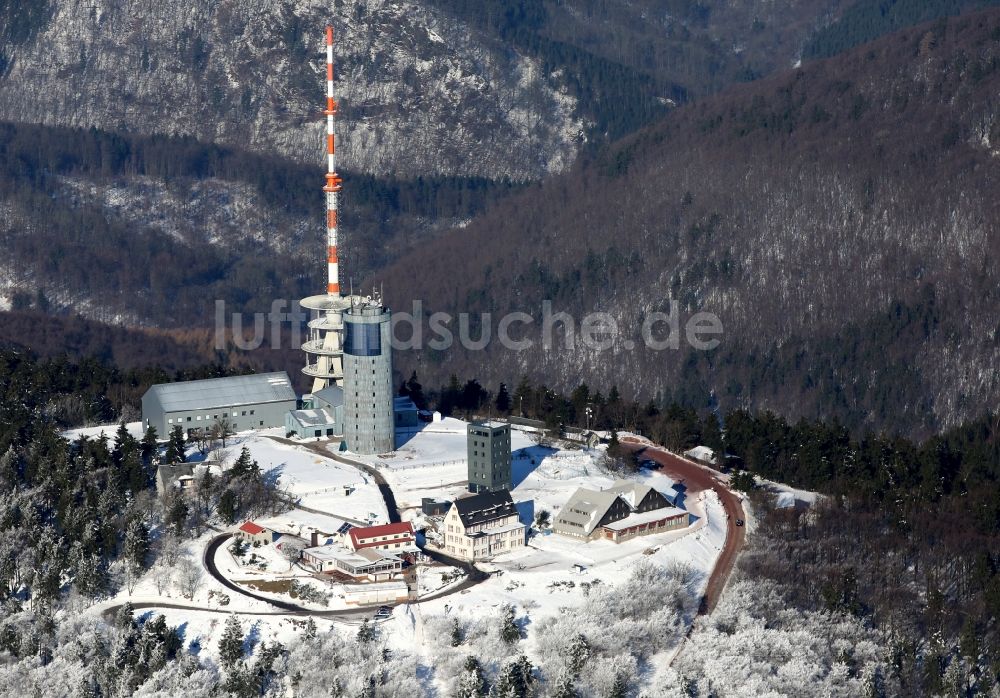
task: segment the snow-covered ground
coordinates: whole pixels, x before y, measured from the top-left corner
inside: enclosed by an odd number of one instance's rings
[[[209,530],[200,537],[188,540],[183,543],[173,564],[161,559],[141,578],[130,593],[126,588],[109,600],[94,607],[96,611],[126,603],[161,603],[222,611],[257,612],[262,613],[273,612],[274,608],[268,604],[236,593],[224,586],[210,575],[204,567],[203,556],[205,548],[217,532]],[[197,569],[197,582],[193,584],[194,594],[190,596],[185,593],[182,578],[185,565],[190,565]]]
[[[382,496],[373,480],[358,468],[329,458],[325,458],[309,450],[305,446],[291,445],[274,440],[270,436],[278,436],[282,429],[241,434],[228,442],[226,449],[220,449],[218,454],[223,462],[232,463],[239,455],[241,448],[246,446],[263,471],[277,477],[279,484],[296,497],[299,505],[331,516],[356,522],[389,522]]]
[[[68,430],[62,433],[62,437],[70,441],[74,441],[83,436],[89,439],[95,440],[104,436],[113,441],[120,424],[110,424],[76,428]],[[144,435],[141,421],[127,423],[125,426],[128,433],[137,439],[141,439]]]
[[[787,485],[755,476],[755,480],[759,486],[774,494],[776,507],[781,508],[790,508],[799,505],[806,505],[810,506],[816,503],[817,500],[822,497],[819,493],[812,491],[793,488]]]
[[[242,557],[238,558],[233,555],[228,544],[217,549],[214,561],[219,572],[231,581],[250,592],[266,598],[289,602],[315,610],[329,610],[346,607],[340,586],[318,578],[299,564],[291,564],[280,552],[281,539],[275,544],[249,548]],[[309,587],[316,593],[327,599],[325,604],[318,600],[306,600],[291,590],[293,585]]]
[[[466,589],[399,608],[383,626],[390,647],[422,655],[432,641],[424,635],[424,618],[435,624],[446,615],[472,620],[494,613],[501,604],[511,604],[528,625],[549,623],[586,605],[591,592],[624,584],[638,565],[649,563],[665,568],[681,565],[690,568],[690,598],[700,596],[726,538],[726,515],[714,491],[693,493],[685,503],[692,520],[687,528],[615,544],[609,541],[584,542],[552,534],[533,534],[526,548],[497,558],[481,567],[491,573],[490,579]],[[307,533],[309,529],[336,530],[342,521],[388,520],[383,501],[374,480],[357,467],[318,455],[303,445],[292,445],[273,440],[280,430],[239,434],[214,454],[228,468],[245,445],[259,465],[299,500],[299,507],[259,522],[284,531]],[[418,515],[421,497],[453,499],[466,492],[466,423],[457,419],[447,419],[427,426],[393,454],[375,457],[349,456],[377,468],[390,484],[406,519]],[[239,611],[253,643],[274,639],[285,642],[301,631],[304,620],[275,613],[274,606],[231,592],[205,573],[194,599],[183,598],[176,584],[157,594],[154,570],[147,574],[130,596],[123,593],[113,603],[125,601],[189,605],[199,610],[161,608],[172,625],[184,624],[185,642],[213,654],[225,620],[219,612]],[[512,433],[514,500],[520,504],[526,522],[543,509],[555,515],[579,486],[598,489],[610,486],[615,478],[602,467],[603,451],[565,450],[537,444],[537,436],[516,428]],[[253,547],[242,560],[235,560],[226,545],[218,550],[215,561],[221,572],[261,596],[293,601],[283,586],[295,581],[329,593],[328,606],[293,599],[299,604],[327,611],[345,607],[337,586],[318,581],[305,568],[291,566],[274,546]],[[464,581],[450,567],[421,567],[417,578],[422,595],[439,593]],[[634,476],[661,490],[670,491],[674,481],[658,473],[642,472]],[[201,567],[201,554],[213,532],[187,544],[184,553]],[[332,626],[348,636],[356,633],[356,623],[316,619],[321,631]],[[532,657],[544,652],[529,631],[522,649]],[[250,565],[250,554],[256,554],[259,562]]]

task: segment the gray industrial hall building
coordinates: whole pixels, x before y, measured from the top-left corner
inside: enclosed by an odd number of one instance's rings
[[[186,435],[199,430],[209,430],[223,418],[227,418],[231,429],[237,431],[284,426],[286,413],[297,408],[297,399],[288,375],[284,371],[269,373],[159,384],[150,387],[142,398],[142,422],[144,429],[153,426],[160,437],[166,437],[175,427],[180,426]]]
[[[349,450],[358,454],[371,455],[391,452],[395,446],[394,411],[394,394],[392,382],[392,372],[390,312],[378,299],[358,299],[343,313],[344,341],[343,346],[344,396],[343,407],[344,439]]]
[[[494,421],[479,421],[468,424],[467,432],[468,490],[472,492],[493,492],[512,489],[511,448],[511,432],[509,423]]]

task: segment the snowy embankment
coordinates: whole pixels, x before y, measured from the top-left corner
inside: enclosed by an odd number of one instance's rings
[[[303,446],[286,444],[269,437],[283,430],[267,430],[239,436],[230,441],[225,449],[219,449],[217,456],[224,462],[234,462],[244,445],[265,474],[278,480],[279,485],[295,498],[300,506],[331,516],[354,522],[388,522],[388,516],[382,496],[372,478],[356,467],[321,456]]]

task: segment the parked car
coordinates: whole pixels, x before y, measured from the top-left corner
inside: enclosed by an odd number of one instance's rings
[[[388,606],[382,606],[375,612],[375,619],[384,619],[389,618],[392,614],[392,608]]]
[[[736,525],[739,526],[744,526],[744,522],[745,523],[743,519],[737,519],[736,521]]]

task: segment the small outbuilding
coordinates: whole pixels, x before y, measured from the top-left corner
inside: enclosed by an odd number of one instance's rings
[[[699,463],[711,466],[717,465],[718,460],[713,449],[700,445],[684,452],[684,456]]]
[[[407,429],[419,427],[418,411],[417,407],[413,401],[409,396],[398,396],[394,398],[394,415],[395,425],[397,429]]]
[[[423,497],[421,503],[421,511],[426,516],[445,516],[451,505],[451,501],[444,499],[440,499],[428,497]]]
[[[338,434],[342,430],[336,419],[335,415],[325,408],[318,409],[306,409],[289,411],[286,415],[285,420],[286,435],[299,437],[300,439],[311,438],[331,437]]]
[[[162,464],[157,466],[156,479],[156,488],[159,496],[164,498],[169,490],[175,488],[183,492],[188,492],[193,488],[194,480],[194,474],[193,465],[189,463],[179,463],[175,464]]]

